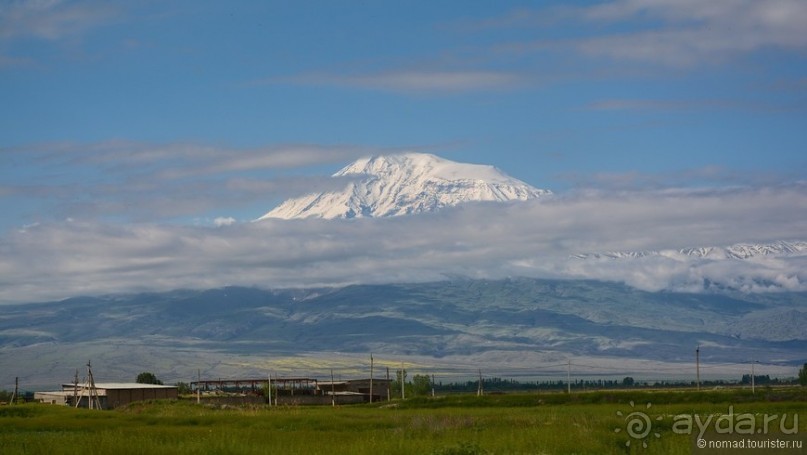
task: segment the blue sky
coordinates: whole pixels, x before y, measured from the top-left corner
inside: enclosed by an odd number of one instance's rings
[[[807,3],[793,0],[622,0],[598,2],[404,2],[142,1],[0,1],[0,211],[0,244],[12,268],[20,265],[14,255],[39,257],[19,235],[37,225],[49,230],[47,255],[62,256],[54,243],[69,223],[83,223],[87,240],[120,228],[128,234],[148,226],[176,240],[182,235],[169,229],[213,227],[215,218],[231,217],[243,223],[258,217],[285,198],[319,188],[327,176],[362,155],[421,150],[458,161],[491,164],[528,183],[573,198],[589,192],[659,194],[672,190],[725,191],[732,188],[757,194],[786,191],[797,212],[781,220],[795,233],[802,226],[807,152]],[[774,240],[754,226],[726,241]],[[683,246],[665,237],[662,245]]]

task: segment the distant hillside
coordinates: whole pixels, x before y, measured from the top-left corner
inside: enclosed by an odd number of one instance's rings
[[[0,325],[0,347],[5,353],[1,371],[11,371],[7,362],[26,350],[69,351],[71,346],[94,346],[85,354],[77,354],[79,359],[90,355],[103,356],[122,348],[132,359],[147,353],[167,365],[180,365],[184,357],[217,353],[235,355],[299,355],[307,352],[376,353],[391,355],[414,355],[434,358],[481,355],[487,352],[510,353],[535,353],[674,362],[690,362],[695,345],[702,345],[704,358],[712,362],[747,362],[749,358],[797,364],[804,361],[807,350],[807,293],[755,294],[705,294],[647,293],[622,285],[590,281],[512,280],[463,280],[421,284],[350,286],[346,288],[272,291],[234,287],[221,289],[69,299],[65,301],[4,307]],[[52,367],[29,361],[30,374]]]

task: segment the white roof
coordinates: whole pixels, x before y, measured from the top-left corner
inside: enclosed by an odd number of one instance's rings
[[[141,384],[142,383],[100,383],[96,382],[94,386],[98,389],[174,389],[178,387],[169,385]],[[72,383],[65,383],[67,384],[62,384],[63,388],[72,388],[76,385]],[[85,388],[85,384],[78,384],[78,388]]]
[[[36,396],[44,395],[51,396],[72,396],[74,392],[70,391],[39,391],[34,394],[36,399]]]

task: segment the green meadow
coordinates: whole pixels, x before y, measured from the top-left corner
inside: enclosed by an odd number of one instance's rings
[[[803,442],[807,429],[807,388],[758,390],[754,396],[748,391],[616,391],[573,394],[549,393],[511,394],[479,397],[463,395],[336,407],[198,405],[192,400],[143,402],[107,412],[39,404],[8,405],[0,407],[0,454],[298,454],[584,454],[635,453],[692,454],[692,436],[680,433],[682,423],[695,417],[714,428],[714,419],[730,412],[754,420],[743,425],[756,424],[760,430],[767,415],[771,432],[779,431],[779,420],[771,420],[770,415],[785,416],[786,432],[795,429]],[[652,427],[643,439],[628,436],[630,412],[643,412]],[[635,435],[644,429],[633,428]]]

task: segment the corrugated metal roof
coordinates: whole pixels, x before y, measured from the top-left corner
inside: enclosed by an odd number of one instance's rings
[[[109,383],[96,383],[95,385],[96,389],[166,389],[177,388],[177,386],[134,383],[115,383],[111,382]],[[65,383],[67,384],[62,384],[63,388],[72,388],[76,385],[72,383]],[[78,384],[79,389],[85,388],[85,384]]]

